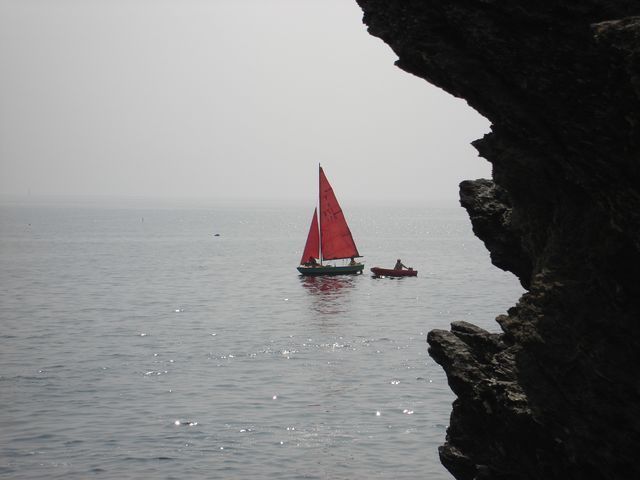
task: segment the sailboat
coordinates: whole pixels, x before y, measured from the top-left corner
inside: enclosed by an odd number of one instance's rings
[[[343,213],[332,188],[327,179],[321,166],[319,166],[319,203],[314,211],[307,239],[298,270],[303,275],[327,275],[358,274],[363,272],[364,264],[354,260],[361,257],[358,251]],[[341,259],[350,259],[349,265],[339,265],[323,264],[329,260],[338,260]]]

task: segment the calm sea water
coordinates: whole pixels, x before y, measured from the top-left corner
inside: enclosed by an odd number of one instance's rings
[[[439,462],[436,448],[443,443],[453,398],[442,369],[427,355],[426,333],[433,328],[448,328],[450,321],[467,320],[497,332],[494,318],[515,303],[521,291],[514,277],[491,266],[483,244],[473,236],[466,214],[461,208],[349,207],[346,214],[366,266],[392,266],[397,257],[420,271],[418,278],[376,279],[367,274],[353,277],[301,278],[296,270],[312,213],[310,207],[271,207],[187,206],[169,208],[6,205],[0,208],[0,477],[16,479],[152,478],[199,479],[207,478],[348,479],[356,478],[452,479]]]

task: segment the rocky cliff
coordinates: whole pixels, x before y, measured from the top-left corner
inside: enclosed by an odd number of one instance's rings
[[[462,205],[468,210],[475,234],[485,242],[494,264],[517,275],[527,292],[507,314],[497,318],[503,334],[491,334],[463,321],[452,324],[450,331],[434,330],[428,336],[430,354],[446,371],[450,386],[456,395],[445,444],[439,449],[442,462],[457,479],[640,479],[640,306],[640,32],[640,0],[449,0],[359,0],[369,32],[385,41],[398,54],[397,66],[461,98],[492,122],[491,132],[473,144],[492,165],[492,180],[464,181],[460,187]]]

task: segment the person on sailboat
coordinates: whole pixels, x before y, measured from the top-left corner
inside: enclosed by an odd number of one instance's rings
[[[357,263],[354,258],[355,257],[351,257],[349,264],[350,266],[354,266],[358,264]]]
[[[402,264],[401,259],[397,259],[397,261],[394,267],[394,270],[402,270],[403,268],[407,269],[409,268]]]
[[[306,263],[305,262],[305,266],[315,267],[319,265],[318,264],[316,260],[313,256],[310,256]]]

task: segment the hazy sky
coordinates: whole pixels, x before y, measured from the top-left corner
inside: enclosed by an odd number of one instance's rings
[[[387,45],[367,33],[356,0],[0,0],[0,192],[4,194],[188,197],[290,199],[312,202],[317,194],[317,163],[321,162],[340,199],[359,200],[377,199],[430,201],[436,199],[457,200],[458,183],[463,179],[490,176],[490,167],[468,143],[488,131],[488,123],[462,101],[393,66],[396,57]]]

